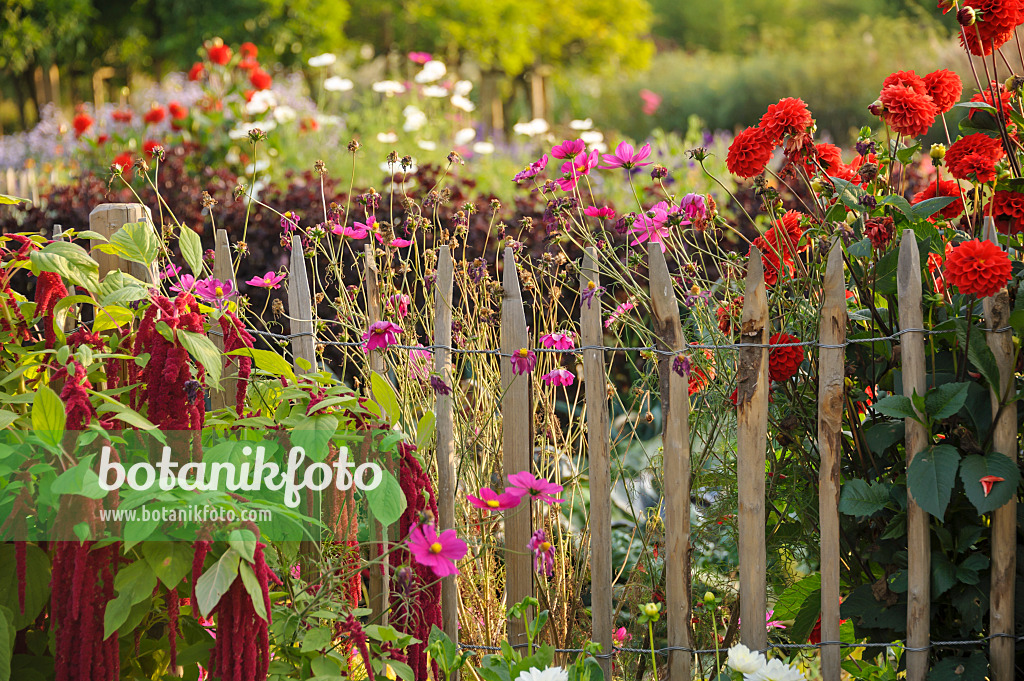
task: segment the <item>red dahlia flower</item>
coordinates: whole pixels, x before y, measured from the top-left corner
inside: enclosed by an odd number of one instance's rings
[[[886,216],[868,219],[865,223],[864,232],[872,244],[875,249],[881,250],[885,248],[892,239],[894,232],[894,222],[892,217]]]
[[[920,203],[928,199],[945,196],[952,196],[957,198],[937,213],[947,220],[952,220],[958,217],[963,213],[964,209],[960,188],[957,182],[951,180],[939,182],[937,188],[935,180],[925,189],[915,194],[911,201],[912,205]]]
[[[74,129],[76,138],[80,137],[91,128],[94,122],[94,119],[85,113],[80,113],[74,117],[72,125]]]
[[[994,164],[1004,157],[1004,151],[999,141],[982,133],[975,133],[961,138],[952,144],[945,155],[945,161],[948,168],[953,177],[959,179],[970,179],[969,174],[978,172],[979,166],[986,171],[985,176],[992,175],[994,180]],[[977,159],[968,159],[976,156],[981,157],[988,164],[980,164]],[[989,181],[978,177],[979,182]]]
[[[882,84],[882,90],[891,85],[901,85],[910,88],[919,94],[931,96],[926,79],[919,76],[912,70],[909,71],[898,71],[891,74],[885,78]]]
[[[1005,287],[1010,279],[1012,271],[1012,266],[1006,253],[997,245],[991,241],[974,239],[960,244],[952,249],[946,257],[945,272],[947,282],[957,286],[961,293],[986,297],[994,295]]]
[[[133,114],[131,110],[120,110],[120,109],[112,112],[111,116],[114,121],[120,123],[128,123],[132,122]]]
[[[197,81],[201,78],[204,73],[204,65],[200,62],[195,62],[188,72],[188,81]]]
[[[970,98],[970,102],[983,102],[991,106],[996,107],[996,100],[992,94],[994,90],[1001,106],[1003,118],[1008,125],[1012,126],[1011,114],[1014,110],[1012,99],[1013,99],[1013,93],[1006,90],[1005,85],[993,81],[990,87],[985,88],[982,92],[976,93]],[[973,118],[978,111],[977,109],[970,109],[968,113],[968,118]]]
[[[814,146],[814,160],[808,159],[804,161],[804,167],[809,176],[813,176],[819,168],[827,175],[834,177],[843,170],[843,166],[840,149],[835,145],[828,143],[820,143]]]
[[[1018,234],[1024,232],[1024,193],[1012,191],[997,190],[994,195],[991,206],[991,213],[995,218],[997,226],[1002,233],[1009,234]]]
[[[207,54],[211,62],[222,66],[228,63],[232,56],[232,51],[230,47],[224,44],[220,38],[215,38],[207,47]]]
[[[1021,0],[963,0],[960,11],[969,8],[978,16],[973,25],[964,27],[961,33],[961,45],[967,48],[971,54],[977,56],[988,55],[992,53],[993,48],[998,49],[1013,36],[1014,30],[1019,22],[1022,5]]]
[[[883,88],[879,98],[884,108],[882,115],[883,120],[898,133],[910,137],[918,137],[928,132],[938,114],[938,109],[930,96],[921,93],[909,86],[894,84]]]
[[[258,90],[265,90],[271,87],[272,81],[271,76],[264,70],[260,68],[256,68],[250,75],[249,79],[254,88]]]
[[[755,127],[749,127],[737,135],[730,146],[727,156],[727,166],[730,172],[738,176],[746,178],[752,177],[764,171],[766,164],[771,158],[775,146],[763,129]]]
[[[946,69],[941,69],[925,75],[923,79],[927,87],[927,92],[937,107],[940,114],[948,112],[959,100],[962,94],[963,87],[959,76],[955,73]]]
[[[258,54],[258,48],[251,42],[244,42],[239,46],[240,53],[243,57],[248,58],[256,58]]]
[[[168,103],[168,110],[173,120],[184,120],[188,115],[188,109],[175,100]]]
[[[775,234],[771,230],[762,237],[758,237],[753,240],[752,245],[761,251],[765,286],[772,286],[776,284],[780,273],[787,274],[793,272],[793,261],[790,252],[774,241]],[[767,240],[770,234],[773,240]]]
[[[796,374],[804,358],[804,346],[784,346],[771,348],[769,352],[769,376],[770,380],[779,382],[787,380]],[[793,343],[800,343],[799,338],[783,333],[777,333],[770,336],[769,345]]]
[[[166,116],[166,110],[161,106],[155,103],[147,113],[143,116],[143,120],[148,124],[157,124],[163,121]]]
[[[797,98],[784,98],[777,103],[768,106],[767,111],[762,117],[759,126],[772,143],[779,143],[786,135],[802,133],[812,126],[813,120],[805,102]]]

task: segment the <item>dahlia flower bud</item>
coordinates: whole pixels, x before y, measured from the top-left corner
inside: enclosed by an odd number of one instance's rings
[[[878,173],[878,168],[877,164],[871,163],[864,163],[858,170],[858,174],[864,183],[869,183],[877,177]]]
[[[976,12],[972,7],[966,6],[958,11],[956,15],[959,24],[966,27],[972,26],[976,20]]]
[[[883,104],[880,99],[876,99],[868,108],[870,113],[875,116],[880,116],[884,113],[885,109]]]
[[[944,158],[946,153],[946,149],[945,145],[940,144],[936,143],[931,146],[930,151],[930,157],[934,160],[938,161]]]

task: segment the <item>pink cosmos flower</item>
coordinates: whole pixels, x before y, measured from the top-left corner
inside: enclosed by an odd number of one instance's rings
[[[689,193],[683,197],[680,204],[681,209],[689,220],[703,220],[707,215],[707,210],[706,197],[701,194]]]
[[[547,166],[549,159],[548,155],[544,154],[541,158],[533,162],[526,168],[518,173],[513,177],[513,181],[518,184],[537,175],[544,170]]]
[[[389,245],[392,247],[399,248],[407,247],[411,245],[413,241],[394,237]],[[378,242],[382,244],[384,243],[383,237],[379,231],[375,231],[374,233]]]
[[[651,147],[649,143],[635,151],[633,146],[624,141],[617,146],[615,154],[607,154],[603,155],[603,160],[606,165],[600,167],[603,169],[613,169],[618,168],[629,169],[643,167],[652,163],[640,163],[650,156],[651,152]]]
[[[580,178],[589,174],[590,170],[596,167],[599,161],[600,154],[597,150],[593,150],[588,154],[581,154],[566,162],[560,167],[564,177],[554,180],[563,191],[572,191],[576,186],[577,182]]]
[[[186,274],[180,276],[177,284],[170,287],[170,290],[178,293],[185,292],[190,292],[194,290],[196,286],[196,281],[193,275]]]
[[[521,375],[532,371],[537,361],[536,355],[533,351],[526,348],[523,348],[513,353],[510,359],[512,364],[514,374]]]
[[[182,270],[182,268],[172,263],[168,263],[165,267],[161,274],[161,279],[176,277]]]
[[[364,352],[368,353],[373,350],[383,350],[390,346],[398,343],[398,335],[404,331],[394,323],[386,321],[380,321],[371,324],[366,334],[362,338],[366,342],[364,346]]]
[[[362,239],[368,237],[369,231],[364,223],[356,223],[353,227],[344,226],[338,223],[333,223],[330,231],[334,234],[340,236],[350,237],[354,239]]]
[[[408,58],[413,62],[417,64],[423,65],[432,60],[432,56],[431,53],[425,52],[414,52],[416,51],[408,53]]]
[[[775,611],[769,609],[766,614],[766,627],[769,629],[784,629],[787,627],[780,621],[775,621],[771,619]]]
[[[604,324],[605,328],[609,328],[624,314],[633,309],[636,306],[631,302],[628,301],[617,306],[615,310],[609,315]]]
[[[481,488],[479,491],[479,497],[467,494],[467,498],[473,506],[493,512],[497,512],[506,509],[514,508],[519,505],[521,498],[513,494],[507,493],[498,493],[488,488]]]
[[[541,336],[540,341],[544,348],[566,350],[574,348],[574,334],[571,332],[557,332]]]
[[[569,386],[573,384],[575,377],[573,373],[567,370],[559,368],[548,373],[542,376],[540,379],[550,386]]]
[[[534,570],[549,577],[553,576],[554,562],[554,549],[551,543],[547,539],[545,531],[542,528],[534,532],[527,546],[533,555],[533,560]]]
[[[428,379],[430,363],[433,356],[431,351],[420,346],[409,350],[409,361],[410,371],[413,376],[420,380],[424,380]]]
[[[407,316],[410,304],[411,304],[411,299],[407,294],[396,293],[389,297],[388,301],[393,307],[399,316],[403,317]]]
[[[565,158],[572,159],[586,150],[586,144],[581,138],[574,140],[565,140],[560,144],[553,147],[551,154],[553,157],[561,159]]]
[[[270,289],[275,289],[279,288],[281,283],[285,278],[284,276],[273,272],[267,272],[264,277],[254,277],[246,282],[248,285]]]
[[[197,282],[195,285],[195,290],[198,296],[204,300],[213,303],[219,307],[223,306],[227,299],[235,295],[234,284],[230,281],[222,281],[212,277]]]
[[[608,207],[603,207],[599,208],[594,206],[589,206],[584,209],[584,214],[588,216],[611,220],[616,218],[613,208]]]
[[[637,219],[629,230],[630,234],[634,236],[634,241],[630,245],[638,245],[646,241],[658,243],[663,254],[668,249],[664,241],[670,234],[670,229],[666,223],[670,214],[679,212],[679,208],[661,201],[644,214],[638,215]]]
[[[613,645],[621,647],[625,643],[631,640],[632,636],[627,631],[625,627],[621,627],[613,632],[612,638],[613,640]]]
[[[428,567],[439,577],[443,577],[460,574],[454,562],[463,558],[467,552],[467,546],[465,542],[458,538],[454,529],[446,529],[439,536],[433,525],[414,525],[410,530],[408,538],[408,545],[414,559],[419,563]]]
[[[531,499],[537,499],[546,503],[562,503],[564,501],[553,496],[563,491],[563,486],[556,484],[535,476],[527,470],[508,475],[509,485],[505,492],[520,497],[527,496]]]
[[[643,103],[643,108],[642,110],[645,115],[652,116],[657,110],[662,102],[662,97],[659,95],[647,89],[643,89],[638,93]]]

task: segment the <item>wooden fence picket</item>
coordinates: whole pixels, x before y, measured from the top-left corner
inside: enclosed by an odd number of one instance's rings
[[[591,565],[592,640],[602,645],[602,653],[610,653],[612,649],[613,611],[612,582],[611,485],[609,434],[610,422],[606,384],[605,351],[594,348],[604,345],[600,296],[583,301],[582,297],[590,286],[599,286],[600,281],[597,263],[597,250],[593,247],[586,247],[580,281],[581,301],[580,318],[581,346],[593,348],[582,351],[587,427],[588,474],[591,505],[589,522]],[[612,679],[612,661],[610,657],[599,659],[606,679]]]
[[[506,247],[504,254],[503,299],[500,326],[500,369],[503,467],[505,475],[532,470],[532,403],[530,393],[530,372],[515,375],[509,356],[521,349],[530,347],[524,308],[514,254],[511,247]],[[530,503],[525,503],[508,514],[505,520],[505,603],[510,606],[533,594],[532,558],[527,547],[532,534],[532,511]],[[524,621],[509,618],[508,623],[508,639],[513,646],[527,644]]]
[[[288,293],[289,323],[293,362],[298,373],[310,371],[314,372],[318,369],[315,354],[315,346],[312,299],[307,275],[304,251],[301,237],[297,234],[293,234],[290,258]],[[309,363],[308,369],[299,364],[298,359],[302,359]]]
[[[764,625],[767,606],[766,580],[765,515],[765,467],[767,446],[768,386],[768,350],[765,346],[768,339],[768,310],[761,252],[755,247],[751,247],[747,272],[739,342],[753,347],[740,347],[737,372],[737,429],[738,526],[740,601],[740,616],[745,625],[741,626],[741,641],[752,650],[767,650],[767,630]]]
[[[1016,532],[1017,528],[1016,495],[1011,495],[1009,501],[992,513],[990,612],[989,634],[995,636],[990,642],[990,669],[992,681],[1011,681],[1014,677],[1014,607],[1016,572]],[[998,389],[991,389],[991,401],[994,423],[993,428],[992,451],[1004,454],[1013,461],[1017,462],[1017,405],[1012,399],[1014,380],[1013,361],[1014,351],[1012,330],[999,331],[1009,326],[1010,307],[1008,293],[1005,288],[994,296],[983,298],[983,305],[987,329],[986,334],[987,343],[994,356],[1001,383]],[[994,222],[990,216],[985,221],[985,238],[998,245]]]
[[[666,571],[665,614],[667,618],[667,645],[671,648],[690,648],[691,635],[690,552],[690,499],[691,475],[688,378],[673,368],[677,355],[659,357],[663,423],[662,437],[665,487],[665,561]],[[659,244],[650,241],[648,250],[653,323],[659,348],[675,353],[682,353],[688,347],[681,328],[679,305],[665,258]],[[691,677],[691,654],[683,649],[669,652],[668,681],[689,681]]]
[[[821,578],[821,641],[831,643],[840,641],[840,532],[838,507],[840,494],[840,461],[842,453],[842,420],[845,395],[845,344],[847,333],[847,311],[842,245],[838,237],[832,243],[824,279],[824,300],[821,313],[819,337],[821,345],[818,361],[819,386],[818,409],[818,448],[820,456],[819,481],[820,572]],[[839,681],[841,677],[841,648],[837,645],[824,645],[821,649],[821,670],[823,681]]]
[[[230,283],[233,291],[237,289],[228,236],[226,230],[218,228],[215,232],[215,241],[213,271],[213,277],[218,280]],[[226,358],[219,389],[211,390],[211,404],[214,410],[235,405],[238,382],[237,377],[237,362]],[[222,334],[211,334],[214,345],[223,353],[225,340]],[[181,229],[190,229],[183,225]]]
[[[930,636],[930,553],[929,515],[914,500],[908,489],[907,514],[908,538],[908,580],[907,645],[912,649],[907,652],[907,681],[924,681],[928,671]],[[906,331],[923,328],[922,287],[919,250],[914,231],[907,228],[902,235],[897,270],[897,277],[900,337],[903,394],[910,399],[914,393],[924,396],[926,387],[924,338],[921,331]],[[913,458],[927,446],[929,438],[925,425],[908,417],[905,421],[905,444],[908,469]]]
[[[438,497],[439,527],[443,529],[455,528],[455,511],[456,477],[453,400],[451,395],[437,393],[435,398],[436,434],[436,453],[438,473]],[[449,245],[442,245],[439,250],[436,281],[434,285],[435,296],[434,329],[434,370],[449,387],[454,385],[450,348],[452,340],[452,317],[454,266]],[[454,643],[458,643],[458,587],[455,575],[441,579],[441,599],[442,621],[444,631]]]

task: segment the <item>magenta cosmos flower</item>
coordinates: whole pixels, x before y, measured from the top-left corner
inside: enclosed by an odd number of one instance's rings
[[[627,302],[619,304],[606,320],[604,324],[605,328],[610,328],[621,316],[634,309],[635,305],[631,302],[627,301]]]
[[[518,173],[513,177],[513,181],[519,184],[526,180],[534,177],[543,171],[547,166],[549,159],[548,154],[543,154],[539,160],[533,162],[523,170]]]
[[[617,146],[615,154],[607,154],[603,155],[603,161],[606,165],[601,166],[602,169],[613,169],[618,168],[629,169],[643,167],[652,163],[641,163],[651,155],[651,147],[649,143],[646,144],[638,150],[634,150],[633,146],[624,141]]]
[[[598,165],[600,155],[597,150],[593,150],[588,154],[580,154],[573,159],[565,162],[561,167],[564,176],[555,180],[558,186],[564,191],[572,191],[576,186],[579,179],[584,176],[589,175],[590,171]]]
[[[495,512],[516,507],[520,502],[520,497],[510,493],[498,493],[489,488],[481,488],[479,491],[479,497],[471,495],[467,495],[467,499],[475,507]]]
[[[603,207],[590,206],[585,208],[584,214],[591,217],[595,217],[608,220],[615,219],[615,211],[611,208],[607,206]]]
[[[171,291],[179,293],[193,291],[196,287],[196,281],[193,275],[186,274],[180,276],[177,284],[170,287]]]
[[[161,279],[164,279],[178,276],[182,270],[182,268],[172,263],[168,263],[163,270],[160,275]]]
[[[536,355],[533,351],[526,348],[523,348],[513,353],[510,359],[514,374],[521,375],[532,371],[536,364],[537,359]]]
[[[463,558],[467,552],[467,546],[465,542],[458,538],[454,529],[444,530],[439,536],[432,525],[414,525],[410,530],[408,538],[408,545],[414,559],[419,563],[428,567],[439,577],[443,577],[460,574],[454,562]]]
[[[413,241],[394,237],[389,245],[389,246],[398,248],[407,247],[411,245]],[[384,243],[383,237],[379,231],[375,231],[374,233],[378,242],[382,244]]]
[[[508,475],[509,485],[506,489],[506,493],[515,495],[520,497],[527,496],[531,499],[538,499],[546,503],[563,503],[563,500],[553,496],[563,491],[563,486],[548,481],[542,478],[538,478],[528,471]]]
[[[554,158],[563,159],[567,158],[572,159],[586,150],[586,144],[581,138],[574,140],[565,140],[560,144],[553,147],[551,154]]]
[[[391,322],[385,321],[372,323],[363,338],[365,342],[364,351],[368,353],[373,350],[381,350],[385,349],[390,345],[398,344],[398,335],[404,332],[398,325]]]
[[[628,232],[635,237],[630,245],[638,245],[646,241],[657,243],[663,253],[668,249],[664,241],[671,234],[667,223],[669,215],[679,212],[679,207],[671,206],[663,201],[657,204],[644,214],[638,215],[636,221]]]
[[[419,52],[416,51],[408,53],[408,58],[413,62],[421,65],[425,64],[430,61],[431,61],[432,57],[431,53],[427,52]]]
[[[574,348],[574,334],[571,332],[555,332],[557,333],[547,334],[541,337],[540,340],[544,348],[566,350]]]
[[[527,546],[533,555],[533,560],[534,570],[549,577],[553,575],[554,565],[554,549],[551,543],[547,538],[544,529],[539,529],[533,533]]]
[[[560,368],[552,371],[542,376],[540,379],[550,386],[569,386],[574,383],[575,375],[570,371]]]
[[[213,303],[219,307],[223,306],[226,301],[235,294],[233,282],[229,281],[222,281],[215,278],[209,278],[197,282],[195,285],[195,291],[203,300]]]
[[[284,276],[273,272],[267,272],[264,277],[254,277],[246,282],[248,285],[270,289],[277,289],[285,278]]]

